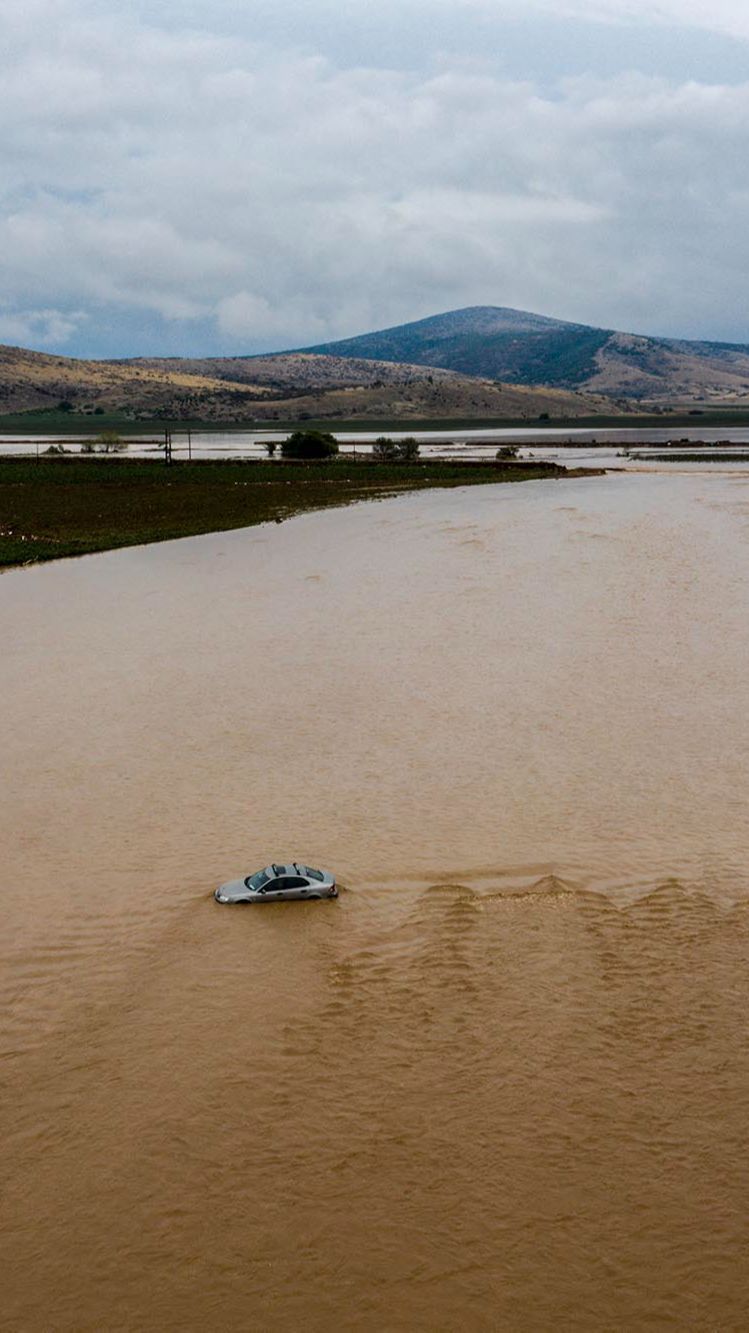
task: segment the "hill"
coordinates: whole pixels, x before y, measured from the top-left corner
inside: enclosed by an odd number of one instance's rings
[[[306,349],[312,353],[357,358],[369,358],[451,369],[464,375],[496,379],[515,384],[538,385],[610,395],[615,398],[675,403],[705,401],[728,404],[749,403],[749,346],[725,343],[665,339],[595,328],[502,307],[470,307],[384,330]]]
[[[238,385],[183,370],[178,363],[170,364],[169,370],[137,364],[76,359],[35,352],[15,347],[0,346],[0,414],[51,410],[60,406],[90,415],[117,412],[144,417],[176,414],[187,415],[201,407],[209,413],[253,412],[258,402],[269,396],[269,389],[259,384]]]
[[[93,417],[118,415],[134,420],[199,420],[211,423],[280,422],[316,419],[502,418],[536,420],[542,415],[561,420],[610,412],[611,406],[605,398],[557,389],[505,386],[477,377],[467,377],[450,370],[303,353],[256,357],[189,359],[139,359],[113,362],[68,358],[0,346],[0,414],[64,411]]]
[[[0,346],[0,415],[62,410],[84,415],[149,420],[185,420],[234,423],[308,420],[423,419],[565,420],[611,415],[641,402],[655,406],[705,404],[724,407],[749,406],[749,345],[670,340],[589,327],[502,307],[473,307],[310,349],[266,355],[213,358],[139,358],[115,361],[84,360]]]

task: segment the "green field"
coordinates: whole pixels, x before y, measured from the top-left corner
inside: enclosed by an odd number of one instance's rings
[[[175,443],[182,444],[187,430],[218,433],[257,431],[288,432],[301,424],[304,429],[321,429],[336,432],[411,432],[428,430],[449,431],[489,428],[517,428],[537,430],[540,438],[547,429],[583,428],[590,429],[616,428],[620,429],[694,427],[725,427],[749,425],[749,412],[745,407],[712,409],[706,405],[704,409],[675,408],[661,413],[633,412],[545,420],[513,417],[479,418],[393,418],[361,419],[305,418],[301,421],[257,418],[234,422],[153,419],[136,421],[115,413],[96,415],[56,410],[30,411],[0,417],[0,433],[20,437],[36,434],[63,437],[92,437],[105,430],[114,430],[129,437],[162,436],[166,425],[175,433]]]
[[[328,463],[245,461],[178,462],[168,466],[161,460],[131,460],[120,457],[100,458],[45,457],[38,460],[0,457],[0,566],[9,566],[281,520],[299,513],[417,489],[518,481],[569,475],[553,464],[436,461],[394,464],[340,458]]]

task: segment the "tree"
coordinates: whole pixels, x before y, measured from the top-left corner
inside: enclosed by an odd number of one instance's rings
[[[372,456],[375,460],[382,461],[394,461],[395,457],[395,443],[387,437],[379,437],[373,442],[372,449]]]
[[[496,460],[506,460],[518,458],[519,445],[506,445],[499,448],[496,453]]]
[[[415,437],[407,437],[399,441],[392,440],[388,437],[378,437],[374,442],[372,448],[372,455],[375,460],[390,462],[406,462],[415,461],[419,455],[419,445]]]
[[[415,437],[405,437],[399,444],[398,461],[408,462],[415,461],[419,456],[419,445]]]
[[[277,446],[277,442],[272,440],[266,440],[264,446],[266,451],[269,458],[273,457],[276,451]]]
[[[322,460],[331,458],[338,453],[338,443],[332,434],[311,430],[306,431],[296,431],[281,444],[281,454],[286,458],[305,460]]]
[[[123,440],[119,433],[113,430],[102,431],[96,438],[95,445],[98,451],[106,453],[113,452],[118,452],[127,450],[128,446],[127,441]]]

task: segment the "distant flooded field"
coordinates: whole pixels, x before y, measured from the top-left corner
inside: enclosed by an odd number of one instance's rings
[[[5,648],[0,663],[3,846],[0,1041],[4,1074],[1,1220],[4,1322],[23,1333],[114,1330],[460,1330],[743,1329],[749,1300],[746,1139],[749,1104],[749,849],[745,814],[749,756],[749,468],[717,469],[426,492],[253,528],[13,571],[0,577]],[[220,880],[293,856],[334,870],[345,887],[338,902],[223,909],[210,896]]]
[[[648,453],[661,454],[665,445],[676,443],[698,449],[703,444],[705,463],[710,463],[712,446],[721,443],[720,454],[735,452],[738,463],[746,464],[749,447],[749,427],[671,426],[667,428],[576,427],[563,425],[492,428],[485,426],[454,430],[443,428],[428,430],[411,429],[405,420],[400,429],[384,432],[394,440],[412,434],[420,443],[421,458],[493,458],[499,445],[517,444],[522,457],[533,456],[572,467],[593,462],[598,465],[626,468],[651,466],[660,470],[664,464],[647,460]],[[276,430],[173,431],[173,453],[174,459],[265,458],[267,443],[279,444],[296,427],[293,422]],[[83,439],[46,435],[20,437],[0,433],[0,455],[37,455],[43,459],[46,450],[62,444],[67,452],[79,454]],[[366,456],[380,431],[368,430],[357,431],[337,430],[333,422],[329,428],[336,434],[342,451]],[[147,432],[128,441],[128,456],[157,458],[164,453],[163,435]],[[627,458],[625,451],[644,452],[644,458]],[[96,440],[96,429],[92,429],[90,441]]]

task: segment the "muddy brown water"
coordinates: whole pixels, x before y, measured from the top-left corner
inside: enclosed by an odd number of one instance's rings
[[[749,883],[746,793],[749,764],[749,475],[635,475],[427,493],[235,532],[12,572],[0,578],[2,826],[2,1326],[14,1330],[350,1330],[743,1329],[748,1321]],[[288,855],[333,868],[346,888],[338,902],[229,910],[209,897],[216,882]]]

